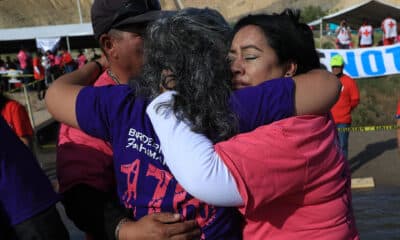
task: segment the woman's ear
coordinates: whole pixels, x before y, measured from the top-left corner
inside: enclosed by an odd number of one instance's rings
[[[294,77],[292,76],[296,75],[297,67],[297,63],[296,63],[292,61],[291,61],[287,64],[286,69],[285,77]]]
[[[168,69],[164,69],[161,74],[161,81],[160,86],[161,92],[163,92],[167,90],[173,90],[176,84],[175,80],[175,76],[172,71]]]

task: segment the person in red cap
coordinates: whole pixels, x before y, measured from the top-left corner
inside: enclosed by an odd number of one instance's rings
[[[64,198],[63,202],[67,215],[79,229],[87,233],[88,238],[95,239],[114,239],[129,215],[129,211],[121,207],[117,196],[113,162],[113,152],[108,142],[92,137],[75,128],[61,124],[57,149],[57,174],[60,190]],[[143,60],[143,33],[148,23],[170,12],[162,11],[158,0],[125,1],[121,0],[95,0],[91,9],[91,16],[94,35],[104,53],[105,58],[87,63],[84,67],[75,71],[76,74],[85,76],[98,73],[94,86],[127,84],[130,78],[138,76],[142,70]],[[192,234],[192,231],[199,232],[193,221],[185,222],[180,222],[180,218],[167,213],[146,216],[136,223],[138,227],[133,231],[140,236],[147,236],[151,239],[168,239],[168,237],[188,237],[184,234]],[[167,232],[172,232],[171,236],[166,236]],[[161,231],[155,232],[154,227]],[[103,69],[103,65],[108,67]],[[173,229],[183,229],[178,231]]]

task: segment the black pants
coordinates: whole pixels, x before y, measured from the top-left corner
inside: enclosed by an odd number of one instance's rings
[[[65,227],[55,206],[52,207],[19,224],[14,227],[16,239],[21,240],[69,240],[69,235],[67,230]]]
[[[39,100],[43,100],[45,96],[46,90],[46,85],[44,80],[40,80],[42,81],[37,81],[36,84],[37,95]]]
[[[114,239],[114,235],[115,227],[121,219],[128,216],[128,214],[124,207],[120,205],[116,193],[105,193],[85,184],[78,184],[63,193],[64,198],[62,202],[64,206],[67,215],[80,230],[92,235],[95,240],[99,240]]]

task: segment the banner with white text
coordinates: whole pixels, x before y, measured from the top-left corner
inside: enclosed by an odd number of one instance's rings
[[[344,72],[353,78],[363,78],[383,76],[385,75],[400,74],[400,44],[396,44],[394,45],[377,47],[350,49],[346,50],[338,49],[317,49],[320,54],[320,62],[329,70],[331,70],[330,64],[330,60],[332,56],[339,54],[343,56],[345,63]]]
[[[45,52],[48,50],[55,52],[55,51],[57,48],[61,38],[59,37],[55,37],[51,38],[36,38],[36,45],[38,49],[40,48]]]

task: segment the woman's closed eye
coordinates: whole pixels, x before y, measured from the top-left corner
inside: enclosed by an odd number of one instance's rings
[[[257,59],[259,57],[256,55],[245,55],[244,58],[246,61],[249,61]]]

